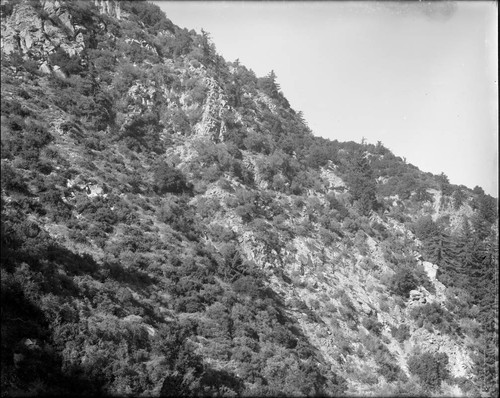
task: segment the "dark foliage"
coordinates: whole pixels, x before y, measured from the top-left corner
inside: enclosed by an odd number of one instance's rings
[[[183,173],[179,170],[174,167],[170,166],[166,163],[160,163],[156,168],[154,172],[154,180],[155,188],[156,192],[160,194],[169,193],[179,194],[191,192],[192,188],[191,184],[187,180]]]
[[[429,390],[433,391],[440,388],[441,381],[447,380],[449,377],[448,362],[448,356],[443,353],[438,353],[434,354],[428,353],[424,353],[419,355],[414,355],[409,358],[408,363],[409,369],[411,373],[419,377],[420,379]]]
[[[413,308],[410,314],[413,319],[417,322],[417,325],[425,325],[432,329],[434,327],[441,332],[451,335],[457,335],[461,336],[462,334],[460,329],[452,314],[444,308],[442,308],[438,303],[427,303],[427,304]],[[428,325],[432,325],[432,327]]]
[[[414,273],[407,267],[402,268],[397,270],[390,280],[389,287],[392,292],[405,298],[409,297],[409,292],[417,288],[418,286],[418,280]]]

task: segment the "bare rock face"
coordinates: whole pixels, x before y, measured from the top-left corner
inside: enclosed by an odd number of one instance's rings
[[[347,188],[343,180],[334,173],[334,168],[332,164],[326,168],[322,167],[321,170],[321,174],[322,178],[329,182],[329,188],[334,190],[339,188],[343,189]]]
[[[1,32],[1,49],[5,54],[9,54],[13,52],[19,52],[26,53],[32,47],[33,43],[43,39],[43,25],[36,10],[28,4],[20,4],[13,8],[12,14],[8,17],[6,21],[2,21]]]
[[[118,19],[121,19],[121,9],[118,1],[112,0],[111,1],[107,0],[95,0],[94,3],[99,9],[102,14],[105,14],[114,17]]]
[[[11,15],[2,18],[0,46],[3,53],[8,54],[18,52],[25,56],[29,55],[31,59],[40,60],[41,65],[48,55],[60,47],[70,56],[81,53],[85,47],[84,39],[85,27],[75,24],[67,7],[57,0],[40,0],[40,6],[36,7],[28,3],[20,3],[14,6]],[[101,13],[120,19],[121,15],[119,1],[95,0],[95,5],[100,9]],[[45,66],[43,72],[47,73]]]
[[[201,120],[196,127],[197,136],[208,137],[216,141],[223,140],[226,129],[224,121],[222,117],[225,109],[230,109],[222,89],[216,81],[212,78],[206,76],[203,78],[204,84],[208,90],[204,111]]]
[[[57,47],[63,48],[70,56],[81,53],[85,46],[82,33],[85,29],[74,24],[71,16],[67,9],[56,0],[45,0],[40,3],[42,7],[36,8],[28,3],[21,3],[15,6],[11,15],[5,18],[2,22],[1,49],[6,54],[17,52],[25,56],[29,55],[31,59],[39,60],[41,64]]]

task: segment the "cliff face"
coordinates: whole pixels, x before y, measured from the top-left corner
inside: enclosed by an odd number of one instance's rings
[[[226,63],[207,36],[177,28],[154,6],[144,2],[65,2],[42,0],[3,3],[2,9],[2,254],[2,312],[3,388],[10,393],[90,393],[173,395],[400,395],[408,393],[454,395],[494,394],[495,324],[487,321],[497,308],[493,295],[485,300],[476,286],[492,287],[498,269],[496,201],[478,189],[452,186],[442,177],[426,175],[378,145],[333,142],[314,137],[298,113],[291,109],[272,74],[260,78],[238,63]],[[488,366],[478,370],[479,354],[488,359]]]
[[[0,46],[2,53],[6,55],[16,53],[27,59],[35,60],[43,73],[51,73],[47,57],[59,47],[70,56],[79,55],[85,48],[84,35],[89,32],[86,26],[77,23],[66,5],[58,0],[36,0],[29,2],[22,2],[14,7],[15,2],[6,1],[5,5],[12,5],[11,14],[2,20]],[[121,9],[118,1],[110,0],[94,0],[95,5],[101,14],[120,19],[121,15]]]
[[[83,49],[82,36],[82,32],[85,28],[74,25],[70,14],[65,8],[61,7],[61,3],[57,1],[44,1],[37,4],[37,8],[32,6],[35,4],[25,3],[20,4],[14,8],[11,15],[2,22],[2,32],[1,47],[4,54],[10,54],[14,52],[20,53],[24,55],[29,55],[34,58],[43,58],[55,50],[56,47],[63,46],[71,55],[80,53]]]
[[[109,15],[109,16],[117,18],[119,21],[121,18],[121,9],[119,1],[115,0],[94,0],[94,5],[98,8],[100,13],[102,14]]]

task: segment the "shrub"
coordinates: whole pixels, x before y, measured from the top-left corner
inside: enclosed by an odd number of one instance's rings
[[[404,297],[409,297],[409,292],[414,289],[418,287],[418,281],[414,274],[411,270],[406,267],[397,270],[396,272],[389,281],[389,288],[392,293]]]
[[[391,329],[391,333],[394,338],[400,343],[401,343],[406,340],[409,339],[410,335],[409,330],[409,326],[405,324],[402,324],[398,327],[392,327]]]
[[[187,193],[192,192],[192,186],[187,180],[183,173],[179,170],[165,163],[161,163],[154,172],[154,177],[155,191],[159,194],[163,194],[168,192],[176,194]]]
[[[389,233],[386,227],[383,225],[375,221],[371,226],[373,230],[377,231],[376,232],[381,238],[383,240],[387,239],[389,237]]]
[[[62,196],[62,192],[58,190],[55,186],[48,186],[45,192],[40,193],[40,201],[46,208],[51,216],[56,220],[68,220],[71,216],[71,209],[69,205],[63,201]]]
[[[146,112],[142,114],[133,116],[129,122],[124,125],[123,124],[121,137],[129,148],[133,150],[141,151],[146,148],[159,154],[163,152],[164,148],[159,136],[159,134],[163,127],[160,123],[158,116],[152,112]]]
[[[200,197],[196,204],[197,211],[200,216],[204,218],[207,217],[213,217],[216,213],[216,212],[220,210],[221,206],[219,201],[217,198],[209,197]]]
[[[454,334],[461,335],[462,333],[458,324],[451,313],[434,302],[416,307],[411,310],[410,315],[414,320],[420,324],[425,325],[429,328],[436,327],[440,332],[452,335]]]
[[[24,181],[21,175],[20,175],[9,165],[5,163],[2,163],[1,184],[2,188],[13,191],[22,192],[27,192],[28,190],[27,186]]]
[[[424,216],[415,221],[412,226],[413,231],[418,239],[424,240],[435,237],[439,232],[438,225],[432,220],[431,216]]]
[[[123,10],[132,14],[131,17],[132,20],[136,20],[142,22],[148,28],[160,28],[164,29],[173,30],[173,25],[171,21],[167,19],[165,15],[157,5],[152,4],[145,1],[140,2],[136,1],[131,1],[127,2],[123,2],[121,6]]]
[[[372,317],[368,317],[363,319],[362,324],[367,330],[373,333],[377,336],[380,336],[382,331],[382,327],[383,325]]]
[[[3,18],[5,18],[9,17],[12,13],[14,9],[14,7],[21,1],[19,0],[15,0],[17,1],[6,2],[4,3],[3,1],[0,5],[0,12]]]
[[[235,240],[237,237],[236,233],[231,229],[225,226],[218,224],[210,224],[208,227],[208,231],[210,234],[211,238],[221,242],[229,242]]]
[[[433,294],[435,294],[436,290],[434,285],[429,278],[429,277],[423,266],[420,264],[415,264],[415,266],[412,270],[415,277],[417,281],[418,285],[422,286],[429,292]]]
[[[254,277],[250,276],[244,276],[236,280],[233,284],[233,289],[236,293],[243,294],[247,295],[253,298],[258,297],[260,289],[259,288],[258,282]]]
[[[82,72],[83,68],[82,68],[80,63],[81,61],[79,56],[77,55],[70,57],[60,46],[56,51],[49,55],[49,59],[51,64],[59,66],[63,72],[67,75],[77,74]]]
[[[420,355],[414,355],[409,358],[408,365],[409,370],[413,375],[418,376],[423,384],[430,390],[436,390],[439,388],[442,381],[448,379],[450,375],[449,371],[447,367],[449,360],[447,354],[443,353],[437,353],[433,354],[427,352]]]
[[[243,141],[245,148],[253,152],[262,153],[269,155],[272,150],[272,144],[269,138],[265,135],[251,131],[248,132],[246,137]]]
[[[379,374],[385,377],[388,382],[394,382],[400,378],[405,378],[405,376],[401,369],[397,364],[392,356],[388,352],[384,352],[384,355],[376,355],[376,361],[379,367]]]
[[[172,110],[166,110],[164,116],[161,117],[161,120],[171,134],[175,134],[179,133],[182,135],[186,135],[190,133],[190,126],[189,119],[186,114],[182,109],[174,109]]]

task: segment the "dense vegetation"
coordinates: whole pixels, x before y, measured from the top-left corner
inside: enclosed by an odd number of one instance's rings
[[[282,92],[274,72],[260,78],[238,62],[226,62],[217,52],[208,34],[178,28],[154,5],[141,1],[121,2],[122,20],[100,13],[92,1],[63,3],[75,23],[84,25],[84,49],[71,55],[61,45],[49,54],[2,54],[1,240],[2,348],[2,389],[8,396],[20,393],[88,395],[335,396],[347,393],[347,381],[319,352],[290,308],[305,314],[309,323],[324,323],[318,314],[327,311],[334,331],[342,321],[353,331],[364,330],[357,350],[339,334],[332,337],[338,349],[337,361],[349,371],[346,357],[373,355],[377,375],[407,391],[413,383],[396,363],[376,313],[360,318],[349,296],[338,288],[338,310],[326,296],[323,301],[288,301],[269,283],[276,278],[286,286],[316,290],[301,278],[313,268],[325,280],[323,269],[337,267],[360,256],[359,265],[374,274],[382,273],[369,256],[371,241],[380,243],[388,270],[385,289],[402,308],[411,291],[421,287],[434,294],[435,288],[413,254],[420,249],[426,260],[439,265],[438,279],[448,288],[445,308],[431,302],[410,310],[415,325],[459,339],[471,338],[476,377],[467,386],[468,391],[496,394],[498,346],[496,286],[498,261],[496,200],[481,190],[451,185],[445,175],[431,176],[395,156],[381,144],[330,141],[313,135],[300,113],[293,110]],[[434,394],[445,380],[452,383],[446,355],[415,354],[408,360],[410,374],[419,379],[424,392]],[[317,263],[304,256],[298,273],[286,271],[294,239],[311,237],[343,254],[339,264]],[[458,227],[447,217],[431,218],[433,191],[440,194],[440,209],[469,206],[474,212]],[[393,326],[390,333],[400,345],[411,338],[408,325]],[[29,2],[41,18],[64,30],[62,22],[47,14],[38,0]],[[325,170],[335,172],[346,184],[332,188],[324,176]],[[2,18],[8,18],[18,2],[2,3]],[[247,234],[261,255],[257,260],[248,254]],[[51,67],[50,74],[39,71],[43,61]],[[377,380],[364,375],[367,385]]]

